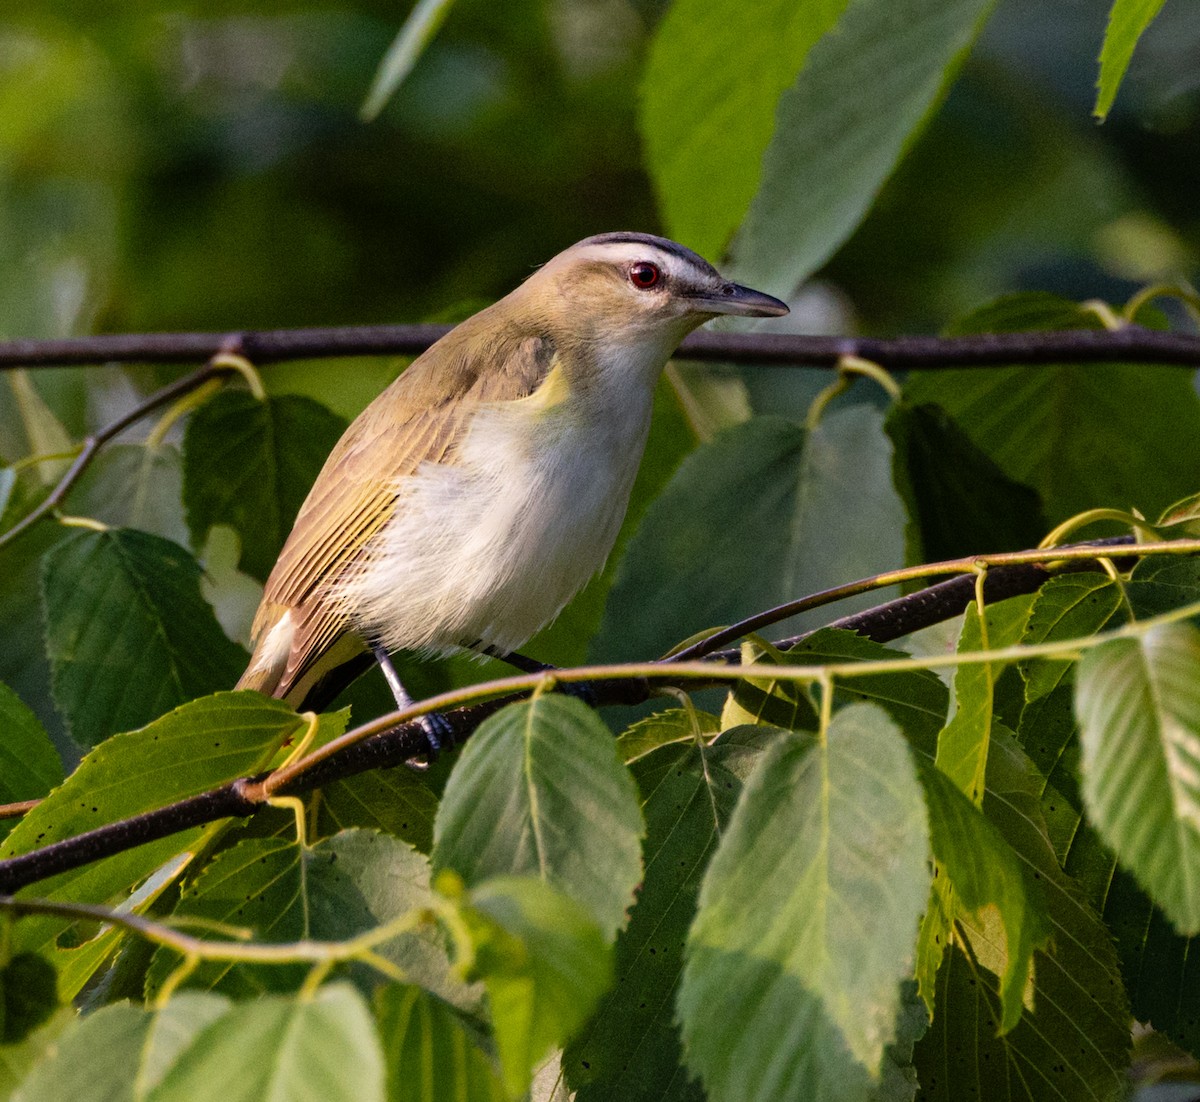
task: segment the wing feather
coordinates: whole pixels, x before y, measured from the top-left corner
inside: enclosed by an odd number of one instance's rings
[[[459,326],[417,360],[355,420],[331,453],[299,513],[293,529],[268,580],[252,631],[259,646],[285,614],[290,613],[293,625],[286,662],[278,662],[279,680],[264,685],[261,670],[269,663],[257,653],[241,684],[251,682],[251,670],[261,672],[254,685],[283,698],[302,682],[312,684],[315,665],[352,627],[348,613],[329,598],[331,585],[359,562],[373,540],[395,515],[403,481],[425,463],[454,463],[454,451],[471,414],[483,404],[520,399],[534,393],[552,370],[555,350],[548,340],[503,330],[482,341],[477,334],[482,324],[494,329],[486,310]]]

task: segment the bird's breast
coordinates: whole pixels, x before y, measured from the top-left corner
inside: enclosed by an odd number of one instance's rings
[[[505,651],[516,649],[548,622],[603,564],[618,534],[648,432],[652,389],[634,385],[590,397],[564,393],[554,401],[532,399],[480,408],[469,423],[452,465],[425,463],[398,487],[399,501],[393,517],[372,543],[360,569],[341,584],[339,596],[360,631],[390,647],[446,651],[476,642]]]

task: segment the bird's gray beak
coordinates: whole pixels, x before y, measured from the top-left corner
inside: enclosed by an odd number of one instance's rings
[[[692,294],[687,297],[697,311],[722,315],[761,317],[783,316],[789,313],[789,307],[782,301],[772,296],[732,282],[726,282],[716,289]]]

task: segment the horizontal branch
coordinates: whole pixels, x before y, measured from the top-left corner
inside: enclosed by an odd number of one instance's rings
[[[855,356],[894,369],[1122,361],[1200,367],[1200,337],[1128,325],[1115,330],[1040,331],[951,337],[908,336],[889,339],[768,333],[696,332],[685,339],[678,356],[693,360],[789,366],[800,365],[833,367],[846,356]],[[52,340],[17,340],[0,342],[0,368],[102,364],[116,362],[187,363],[204,361],[221,352],[239,353],[255,363],[371,355],[413,355],[422,352],[450,327],[418,324],[265,330],[256,331],[107,334]]]
[[[212,790],[0,862],[0,893],[11,893],[56,873],[66,871],[204,823],[232,817],[247,817],[259,811],[269,796],[301,794],[368,770],[399,766],[426,750],[426,734],[420,722],[411,721],[351,744],[302,772],[293,782],[266,791],[262,777],[240,778]],[[975,579],[969,575],[943,581],[861,613],[834,621],[830,626],[852,630],[882,644],[959,615],[975,597]],[[1035,591],[1059,570],[1098,569],[1096,559],[1063,559],[1064,548],[1039,553],[1056,566],[1025,562],[990,568],[985,581],[984,599],[994,601]],[[647,701],[656,690],[643,678],[588,682],[588,695],[595,705],[636,704]],[[511,695],[443,713],[457,744],[465,741],[483,720],[517,698]],[[737,665],[741,656],[737,648],[706,654],[706,661]],[[812,632],[779,642],[784,649],[796,646]],[[790,604],[775,611],[775,622],[792,614]],[[758,627],[767,626],[768,615],[755,617]],[[679,687],[697,688],[695,679]]]

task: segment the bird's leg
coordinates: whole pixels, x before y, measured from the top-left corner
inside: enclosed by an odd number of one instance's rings
[[[428,713],[417,718],[426,736],[428,751],[425,762],[413,758],[405,762],[410,768],[424,771],[436,760],[444,744],[453,744],[454,732],[448,720],[439,713]],[[398,708],[402,710],[410,707],[415,703],[404,687],[387,651],[379,644],[372,643],[371,650],[392,692]]]
[[[521,672],[530,673],[546,672],[553,673],[558,667],[535,660],[516,652],[503,652],[489,646],[483,652],[512,666]],[[593,708],[598,706],[595,693],[587,682],[562,683],[558,689],[568,695],[574,696]]]

